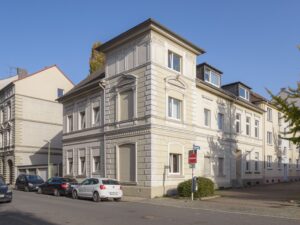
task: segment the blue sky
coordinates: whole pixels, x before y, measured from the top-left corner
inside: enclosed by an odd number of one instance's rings
[[[296,48],[300,43],[300,1],[294,0],[253,0],[249,1],[235,0],[218,1],[214,0],[206,1],[202,0],[168,1],[170,0],[128,1],[56,0],[47,1],[29,0],[3,0],[0,4],[0,77],[2,78],[14,72],[9,67],[21,67],[33,72],[50,65],[57,64],[76,84],[88,74],[88,63],[91,45],[96,41],[104,42],[150,17],[156,20],[200,47],[206,50],[206,54],[198,58],[198,62],[207,62],[223,71],[222,84],[237,81],[242,81],[264,96],[268,96],[265,90],[266,87],[276,93],[281,87],[294,86],[300,79],[300,51]]]

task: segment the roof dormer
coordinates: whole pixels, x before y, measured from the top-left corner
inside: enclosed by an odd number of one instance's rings
[[[205,82],[217,87],[221,87],[221,78],[222,72],[219,70],[206,63],[202,63],[202,64],[197,65],[197,77]]]
[[[232,83],[225,85],[223,85],[222,88],[232,93],[236,96],[241,98],[247,101],[250,101],[250,93],[251,87],[248,86],[241,82],[234,82],[236,83]]]

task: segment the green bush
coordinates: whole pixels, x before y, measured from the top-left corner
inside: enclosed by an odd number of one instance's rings
[[[198,191],[195,192],[194,195],[195,198],[205,197],[214,195],[214,184],[210,179],[202,177],[198,177]],[[177,189],[179,196],[184,197],[190,197],[191,195],[191,193],[192,179],[185,181],[178,184]]]

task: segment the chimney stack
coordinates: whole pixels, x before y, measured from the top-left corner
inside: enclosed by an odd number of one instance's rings
[[[17,74],[19,78],[20,79],[21,79],[27,76],[28,74],[27,70],[26,69],[18,68],[17,69]]]

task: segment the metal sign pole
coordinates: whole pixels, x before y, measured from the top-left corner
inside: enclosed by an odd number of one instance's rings
[[[191,201],[193,201],[194,197],[194,164],[192,164],[192,187],[191,191],[192,189],[191,196]]]

